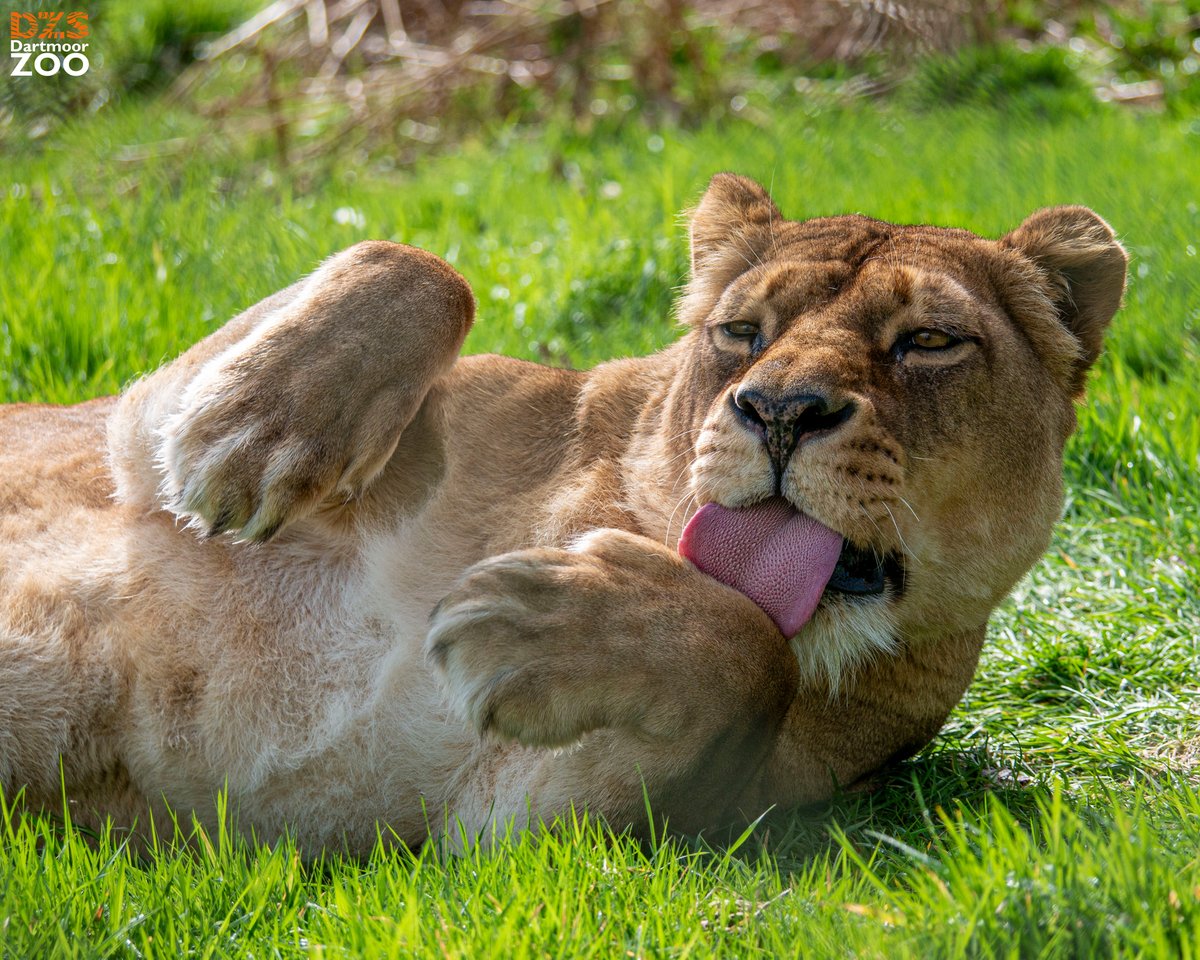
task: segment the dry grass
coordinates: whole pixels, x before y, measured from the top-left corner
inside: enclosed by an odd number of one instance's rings
[[[173,94],[228,128],[273,128],[277,152],[286,165],[323,153],[332,143],[373,142],[400,133],[417,141],[434,141],[449,114],[471,117],[466,100],[499,116],[552,106],[586,119],[600,84],[621,83],[645,112],[687,122],[713,112],[737,88],[739,65],[750,70],[759,56],[792,71],[833,63],[857,67],[871,61],[899,68],[921,55],[994,40],[1002,15],[999,3],[958,0],[564,0],[276,0],[237,28],[213,41],[177,83]],[[323,132],[296,150],[296,130],[321,128]],[[253,78],[229,85],[230,72]]]

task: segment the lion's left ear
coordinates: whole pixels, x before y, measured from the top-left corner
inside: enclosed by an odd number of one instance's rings
[[[1079,358],[1071,385],[1075,393],[1082,393],[1086,372],[1099,356],[1105,331],[1121,302],[1126,280],[1127,256],[1110,226],[1096,213],[1083,206],[1062,206],[1039,210],[999,241],[1001,246],[1015,249],[1045,271],[1054,289],[1052,300],[1060,321],[1079,343]]]

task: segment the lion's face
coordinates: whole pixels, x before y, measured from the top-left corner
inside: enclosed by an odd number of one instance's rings
[[[792,641],[803,664],[835,677],[853,661],[896,642],[976,628],[1044,550],[1061,508],[1061,453],[1074,424],[1073,404],[1123,290],[1126,257],[1104,222],[1082,207],[1042,211],[1001,241],[987,241],[965,231],[892,225],[856,216],[785,222],[764,192],[749,180],[723,175],[715,179],[693,219],[693,276],[681,314],[696,329],[690,375],[713,395],[696,440],[691,482],[697,501],[737,508],[779,496],[844,537],[844,548],[815,614]]]

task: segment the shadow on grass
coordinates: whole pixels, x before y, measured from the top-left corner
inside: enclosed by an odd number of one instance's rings
[[[958,746],[936,745],[881,772],[861,788],[845,791],[826,804],[773,811],[764,818],[745,847],[747,857],[769,854],[784,872],[806,868],[812,859],[835,853],[847,842],[875,848],[884,837],[921,850],[941,831],[941,811],[977,813],[998,802],[1020,825],[1033,826],[1054,790],[1051,783],[1016,758],[993,751],[986,745],[964,749]],[[731,832],[729,837],[712,835],[708,840],[718,847],[738,836]]]

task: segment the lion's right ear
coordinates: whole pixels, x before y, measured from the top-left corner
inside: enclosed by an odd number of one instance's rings
[[[691,268],[693,276],[717,266],[727,259],[734,259],[741,263],[740,272],[759,261],[769,245],[771,221],[783,219],[780,212],[764,188],[753,179],[729,173],[718,173],[711,180],[705,193],[690,215]]]
[[[781,214],[764,188],[752,179],[729,173],[719,173],[712,178],[706,191],[689,216],[691,260],[691,277],[677,308],[678,317],[683,324],[700,323],[713,308],[729,284],[748,269],[762,262],[771,246],[772,222],[782,220]]]

